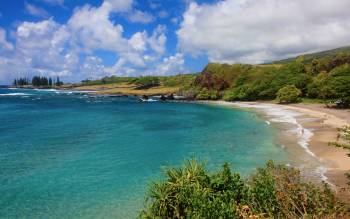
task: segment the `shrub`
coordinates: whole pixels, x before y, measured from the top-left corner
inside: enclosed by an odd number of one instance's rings
[[[199,87],[189,86],[182,86],[179,92],[179,94],[185,97],[190,100],[194,100],[199,92],[200,92],[200,88]]]
[[[204,88],[197,94],[196,99],[199,100],[217,100],[219,97],[218,92],[214,90],[209,90],[206,88]]]
[[[230,169],[226,163],[222,170],[215,174],[208,173],[203,164],[192,160],[186,162],[182,168],[169,168],[166,172],[166,180],[152,185],[149,191],[148,196],[149,201],[147,209],[142,211],[140,217],[143,218],[233,218],[237,215],[236,208],[236,200],[243,200],[246,195],[247,189],[239,174],[232,174]]]
[[[300,99],[301,91],[293,85],[288,85],[280,89],[277,93],[277,99],[279,102],[280,103],[295,103],[299,101],[300,101]]]
[[[204,164],[192,160],[186,162],[184,166],[180,168],[169,168],[166,172],[166,179],[152,184],[147,195],[146,204],[146,208],[141,211],[140,218],[337,218],[349,216],[349,209],[336,198],[333,193],[326,184],[319,187],[311,183],[307,183],[302,181],[299,171],[295,169],[280,165],[276,165],[270,160],[264,168],[260,168],[247,180],[242,179],[238,173],[232,173],[228,164],[224,164],[222,169],[216,173],[211,173],[206,170]]]
[[[341,99],[348,107],[350,104],[350,66],[349,64],[345,64],[336,68],[331,71],[326,83],[334,92],[334,98],[338,98]]]
[[[159,79],[158,77],[154,76],[145,76],[143,77],[139,77],[134,79],[133,82],[134,83],[138,85],[159,85],[160,80]]]
[[[225,92],[224,95],[223,99],[227,101],[240,100],[250,100],[254,99],[254,96],[251,87],[247,85],[242,85],[244,86],[240,86],[233,89]]]
[[[226,101],[232,101],[236,100],[236,91],[234,90],[227,90],[229,91],[225,91],[224,94],[223,99]]]

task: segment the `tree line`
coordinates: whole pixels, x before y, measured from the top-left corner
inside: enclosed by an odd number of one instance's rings
[[[35,87],[47,87],[60,86],[64,85],[63,84],[62,80],[61,82],[58,76],[54,79],[50,77],[38,76],[34,76],[31,80],[28,78],[27,77],[14,79],[13,84],[15,86],[24,86],[31,85]]]
[[[294,102],[303,98],[307,98],[318,99],[326,101],[333,101],[338,102],[345,106],[350,106],[350,53],[340,53],[333,56],[328,56],[315,59],[310,62],[306,62],[303,56],[284,64],[272,64],[258,65],[236,64],[232,65],[224,64],[210,63],[206,67],[192,82],[182,88],[181,94],[191,99],[207,100],[223,99],[229,101],[237,101],[272,100],[284,96],[281,102]]]

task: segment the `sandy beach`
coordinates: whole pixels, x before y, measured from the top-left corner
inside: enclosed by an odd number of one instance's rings
[[[302,113],[303,115],[299,120],[302,126],[313,131],[313,135],[310,140],[309,145],[310,150],[325,163],[327,164],[327,171],[325,174],[330,183],[334,184],[340,196],[350,202],[350,192],[347,185],[347,179],[344,174],[350,170],[350,158],[347,154],[350,152],[344,149],[330,146],[327,143],[337,140],[338,128],[350,125],[350,114],[349,110],[343,110],[327,108],[322,104],[295,104],[282,107]],[[304,119],[309,117],[316,118],[316,120],[309,122]]]
[[[207,103],[233,107],[245,108],[249,108],[261,113],[268,118],[268,123],[289,123],[295,126],[297,139],[294,138],[305,151],[313,157],[317,158],[321,165],[318,170],[322,176],[322,179],[333,186],[336,190],[339,196],[349,202],[350,202],[350,193],[347,184],[347,180],[344,174],[350,170],[350,159],[347,155],[348,151],[340,148],[333,147],[328,145],[329,142],[336,141],[338,132],[337,129],[338,128],[350,125],[350,114],[349,110],[342,110],[326,108],[324,104],[299,104],[283,105],[264,102],[236,102],[210,101],[205,103]]]

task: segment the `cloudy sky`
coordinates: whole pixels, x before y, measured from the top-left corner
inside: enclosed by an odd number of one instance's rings
[[[325,50],[350,44],[350,0],[342,0],[206,0],[64,0],[13,0],[0,3],[0,84],[5,84],[20,76],[31,76],[35,74],[54,76],[58,75],[66,81],[77,81],[88,78],[96,78],[107,75],[131,76],[146,75],[167,75],[199,71],[209,62],[234,63],[258,63],[290,57],[303,53]]]

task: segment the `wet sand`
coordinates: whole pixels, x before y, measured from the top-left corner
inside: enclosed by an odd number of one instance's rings
[[[337,140],[338,128],[350,125],[350,114],[349,110],[342,110],[327,108],[321,104],[292,104],[294,105],[282,106],[284,107],[302,113],[304,118],[307,117],[312,117],[318,120],[311,122],[306,122],[300,121],[303,127],[313,130],[314,134],[310,141],[309,146],[310,150],[314,152],[323,162],[327,164],[327,171],[325,174],[331,183],[336,187],[338,194],[347,201],[350,202],[350,192],[347,183],[347,179],[345,175],[350,169],[350,157],[347,155],[349,151],[341,148],[337,148],[333,146],[329,146],[328,142],[333,142]]]

